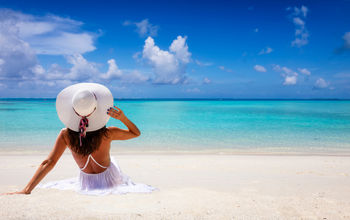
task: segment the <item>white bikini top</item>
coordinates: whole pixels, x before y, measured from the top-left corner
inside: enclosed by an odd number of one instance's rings
[[[90,160],[90,158],[91,158],[93,162],[102,168],[109,168],[107,167],[106,167],[100,164],[93,158],[91,154],[89,154],[88,158],[83,168],[80,168],[81,171],[83,171],[87,166]]]

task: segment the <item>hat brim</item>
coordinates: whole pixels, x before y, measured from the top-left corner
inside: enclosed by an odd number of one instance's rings
[[[79,83],[70,86],[62,90],[58,95],[56,99],[56,107],[57,113],[59,118],[66,127],[74,131],[79,132],[79,123],[81,118],[75,112],[72,106],[72,99],[75,93],[80,90],[86,89],[92,92],[96,95],[97,103],[96,109],[91,115],[87,117],[89,121],[89,125],[86,129],[87,132],[92,131],[98,130],[106,125],[110,117],[107,113],[107,110],[111,107],[113,107],[113,96],[108,88],[100,84],[94,83]]]

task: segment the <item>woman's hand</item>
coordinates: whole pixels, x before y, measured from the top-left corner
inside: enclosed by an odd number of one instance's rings
[[[125,119],[126,117],[122,110],[116,106],[115,105],[113,109],[111,106],[111,108],[107,110],[107,114],[116,119],[121,120]]]
[[[8,193],[4,193],[0,195],[8,195],[23,194],[31,194],[25,191],[26,190],[22,190],[20,191],[12,192]]]
[[[107,114],[112,117],[116,119],[118,119],[129,129],[127,130],[118,128],[113,126],[108,128],[111,132],[112,134],[112,140],[126,140],[140,136],[141,133],[135,124],[134,124],[126,117],[121,109],[115,106],[114,107],[113,109],[112,107],[107,110]]]

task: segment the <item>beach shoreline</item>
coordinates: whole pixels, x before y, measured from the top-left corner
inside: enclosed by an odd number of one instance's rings
[[[312,219],[350,219],[350,186],[350,161],[348,156],[316,155],[267,155],[199,154],[139,153],[110,153],[116,160],[124,173],[131,177],[133,181],[147,184],[157,187],[157,191],[146,194],[134,194],[99,196],[85,196],[72,191],[65,191],[37,188],[29,195],[0,196],[0,219],[41,219],[45,218],[58,219],[124,219],[210,219],[255,218]],[[42,152],[38,154],[0,154],[0,174],[2,178],[0,186],[1,193],[20,189],[27,183],[42,160],[46,158],[46,154]],[[66,151],[56,166],[42,182],[77,177],[78,169],[71,155]]]
[[[331,156],[350,157],[350,149],[316,149],[318,150],[302,149],[295,150],[286,149],[266,148],[263,149],[259,148],[244,148],[230,149],[226,148],[218,149],[201,149],[197,148],[193,149],[171,149],[163,150],[165,149],[136,148],[132,149],[128,148],[119,148],[111,147],[111,154],[118,155],[227,155],[258,156]],[[48,147],[45,149],[36,149],[38,150],[30,149],[0,149],[0,156],[23,155],[48,155],[52,148]],[[67,148],[64,153],[64,155],[71,155],[71,151]]]

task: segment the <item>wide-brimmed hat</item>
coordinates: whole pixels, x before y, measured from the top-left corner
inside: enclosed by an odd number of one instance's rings
[[[101,84],[93,83],[79,83],[67,87],[61,91],[58,95],[56,99],[56,107],[57,113],[59,118],[66,127],[72,130],[77,132],[81,132],[81,123],[85,123],[85,121],[82,122],[83,118],[88,123],[83,133],[98,130],[106,125],[110,117],[107,113],[107,110],[111,107],[113,107],[113,96],[109,89]]]

